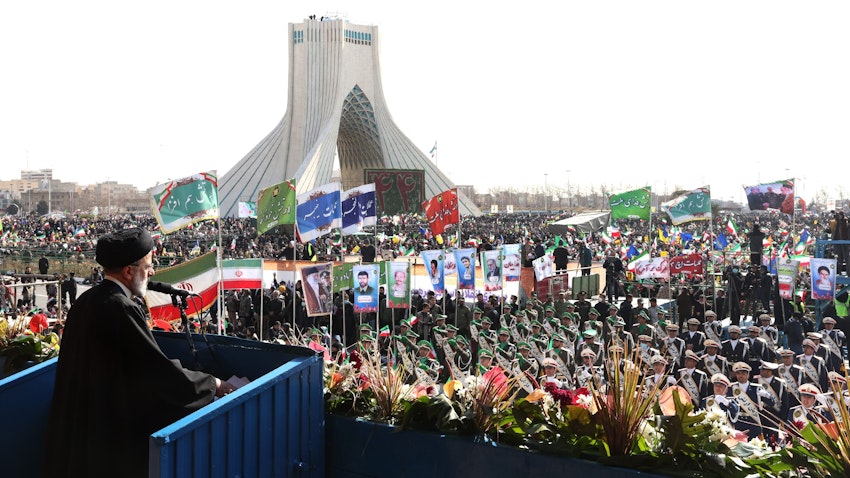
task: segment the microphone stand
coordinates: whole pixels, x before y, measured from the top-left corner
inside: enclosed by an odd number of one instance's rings
[[[200,370],[200,364],[197,357],[197,351],[192,338],[187,315],[185,310],[188,308],[187,299],[185,296],[181,297],[178,301],[178,296],[172,293],[171,297],[173,306],[179,309],[182,323],[187,339],[188,344],[197,369]]]

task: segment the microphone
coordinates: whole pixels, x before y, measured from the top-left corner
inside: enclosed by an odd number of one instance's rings
[[[193,296],[199,296],[199,294],[193,293],[189,291],[182,289],[176,288],[169,284],[163,283],[161,282],[149,281],[147,285],[147,289],[156,292],[167,294],[174,296],[186,297]]]

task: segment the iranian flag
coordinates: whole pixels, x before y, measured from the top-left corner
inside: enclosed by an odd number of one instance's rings
[[[736,238],[738,235],[738,230],[731,218],[730,218],[727,223],[726,227],[727,231],[730,235],[734,235]]]
[[[262,280],[263,268],[263,259],[230,259],[226,260],[222,260],[222,282],[224,290],[243,289],[259,289],[263,288]]]
[[[379,334],[382,337],[388,337],[391,335],[390,332],[389,326],[385,326],[380,329]]]
[[[632,258],[628,263],[627,268],[630,271],[634,271],[638,262],[643,261],[648,261],[650,258],[649,251],[645,250]]]
[[[193,317],[208,309],[217,298],[218,294],[217,288],[219,280],[219,274],[216,264],[216,255],[213,251],[173,267],[158,270],[150,280],[166,283],[199,295],[201,297],[190,297],[187,301],[188,307],[186,311],[188,317]],[[173,306],[170,295],[151,291],[147,291],[145,298],[150,311],[151,320],[160,320],[171,321],[180,319],[179,309]]]

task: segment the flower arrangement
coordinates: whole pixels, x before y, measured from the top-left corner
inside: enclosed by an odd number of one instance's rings
[[[731,427],[725,411],[716,407],[696,411],[685,388],[670,386],[662,390],[660,385],[645,381],[637,361],[619,357],[611,361],[623,366],[609,370],[606,384],[594,379],[586,388],[567,390],[550,383],[539,384],[532,379],[534,390],[530,392],[519,387],[519,377],[496,367],[473,376],[452,379],[441,385],[421,382],[400,365],[389,362],[374,351],[363,358],[359,370],[350,365],[328,366],[325,390],[330,412],[347,414],[411,428],[482,437],[486,440],[542,452],[595,460],[607,465],[627,467],[669,475],[743,477],[752,476],[847,476],[850,469],[850,415],[837,425],[826,426],[809,423],[804,428],[784,431],[791,439],[788,445],[778,446],[759,437],[748,439]],[[844,390],[835,389],[836,397],[844,397]]]
[[[2,375],[8,375],[22,370],[34,364],[42,362],[58,355],[59,349],[59,338],[55,333],[35,334],[27,327],[28,321],[24,318],[13,319],[5,318],[0,318],[0,357],[5,357],[2,370]]]

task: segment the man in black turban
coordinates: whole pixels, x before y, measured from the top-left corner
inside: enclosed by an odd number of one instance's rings
[[[212,402],[215,396],[221,396],[233,390],[232,386],[211,375],[185,369],[164,355],[150,332],[143,307],[132,298],[144,297],[149,277],[153,276],[152,255],[154,244],[148,232],[136,227],[108,234],[98,240],[95,260],[104,267],[105,279],[81,295],[68,314],[59,359],[47,435],[45,476],[148,476],[148,437],[157,430]]]

